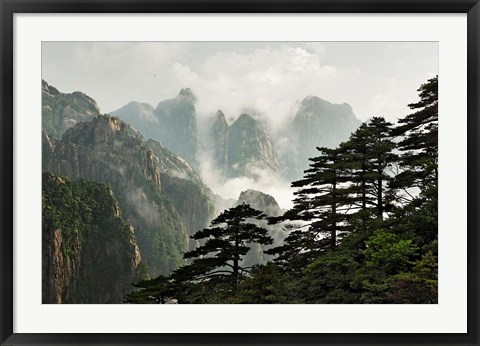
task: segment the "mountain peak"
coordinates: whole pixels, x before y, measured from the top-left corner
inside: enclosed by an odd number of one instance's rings
[[[282,214],[282,211],[274,197],[266,193],[257,190],[250,189],[241,192],[238,199],[237,204],[245,203],[250,205],[251,207],[264,212],[270,216],[278,216]]]
[[[242,113],[237,119],[232,126],[236,124],[250,124],[255,125],[257,122],[252,116],[246,113]]]
[[[188,103],[193,104],[195,103],[197,99],[195,95],[191,89],[189,88],[182,88],[179,93],[177,97],[178,100],[187,102]]]
[[[311,102],[322,102],[331,103],[317,96],[313,95],[307,95],[302,101],[303,104]]]
[[[348,111],[353,113],[353,110],[351,106],[347,103],[336,104],[328,101],[317,96],[311,95],[310,95],[306,97],[301,102],[302,106],[313,107],[330,107],[335,106],[339,107],[344,108]]]
[[[79,122],[86,122],[90,121],[96,116],[100,114],[100,110],[95,100],[81,92],[65,93],[61,92],[54,87],[50,85],[44,80],[42,80],[42,129],[55,138],[59,139],[64,133],[68,129],[72,127]]]

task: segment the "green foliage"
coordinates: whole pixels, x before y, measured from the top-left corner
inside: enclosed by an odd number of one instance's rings
[[[328,251],[323,254],[304,270],[301,281],[306,303],[329,303],[340,304],[355,303],[358,298],[358,294],[352,284],[356,270],[360,266],[348,252],[338,251]]]
[[[48,271],[49,275],[54,270],[60,270],[59,277],[55,280],[63,280],[63,303],[89,303],[96,302],[103,297],[109,297],[115,299],[111,291],[125,284],[125,280],[129,280],[133,267],[133,260],[135,256],[135,250],[129,225],[122,218],[118,203],[109,187],[104,184],[85,179],[71,182],[68,178],[56,176],[47,171],[42,174],[42,242],[45,250],[43,254],[43,266],[51,266]],[[52,261],[53,253],[60,244],[61,256],[56,254],[56,261]],[[109,244],[115,243],[115,249],[107,250]],[[88,275],[76,276],[88,270]],[[108,259],[104,251],[110,251]],[[48,297],[45,302],[51,302]]]
[[[130,293],[126,297],[124,301],[125,303],[138,304],[166,304],[170,299],[173,294],[172,280],[169,278],[161,275],[156,278],[149,280],[142,280],[133,286],[140,289]]]
[[[192,263],[174,272],[169,281],[170,293],[181,303],[282,303],[357,304],[438,303],[438,264],[437,121],[437,79],[433,78],[420,88],[420,101],[409,106],[417,111],[400,120],[397,127],[376,116],[355,131],[348,141],[335,148],[318,148],[319,156],[310,159],[310,168],[305,171],[304,179],[291,183],[297,190],[293,208],[282,216],[268,219],[270,224],[291,221],[299,224],[285,223],[284,228],[289,232],[284,244],[265,251],[275,257],[273,261],[244,272],[239,267],[240,260],[249,250],[247,242],[270,243],[264,230],[252,224],[242,224],[246,217],[240,208],[226,211],[212,222],[212,227],[198,232],[193,239],[206,241],[200,247],[185,254],[185,259],[193,259]],[[145,294],[149,288],[147,283],[140,294]],[[260,216],[260,212],[254,212],[253,216]],[[240,233],[242,241],[238,242]]]
[[[260,220],[267,218],[263,213],[244,203],[225,211],[211,222],[212,227],[199,231],[191,237],[196,240],[203,240],[203,244],[196,249],[185,253],[184,259],[193,259],[192,263],[178,270],[174,274],[175,279],[180,282],[203,281],[218,281],[227,285],[228,289],[236,290],[241,277],[250,270],[241,265],[241,260],[251,249],[251,244],[259,244],[268,245],[273,243],[273,239],[268,234],[267,230],[252,222],[253,219]]]
[[[378,231],[366,241],[366,249],[364,252],[366,259],[366,268],[371,267],[384,272],[387,274],[394,274],[408,268],[410,261],[419,249],[416,245],[412,244],[412,240],[406,240],[400,239],[394,234],[382,231]]]
[[[419,102],[410,104],[409,107],[416,111],[399,120],[399,126],[395,129],[396,134],[401,135],[403,139],[399,142],[398,147],[401,152],[401,166],[405,169],[395,178],[395,186],[400,187],[416,186],[423,190],[431,184],[436,184],[438,180],[438,76],[429,80],[418,89],[420,98]]]
[[[297,291],[295,282],[293,276],[283,271],[276,265],[272,263],[271,263],[254,268],[250,276],[247,277],[240,283],[237,294],[229,301],[230,303],[251,304],[266,304],[305,303],[302,297],[296,297]]]

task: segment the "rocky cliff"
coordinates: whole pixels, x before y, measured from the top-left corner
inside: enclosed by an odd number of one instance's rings
[[[228,135],[229,127],[226,121],[224,113],[219,109],[212,118],[209,124],[211,137],[210,145],[206,146],[208,149],[212,151],[213,161],[219,169],[220,169],[224,172],[227,172],[229,166],[228,151]]]
[[[256,177],[257,174],[256,169],[269,170],[275,172],[279,171],[279,163],[271,141],[267,133],[258,121],[246,113],[240,115],[238,119],[230,126],[228,133],[228,143],[227,150],[228,154],[229,176],[245,176]]]
[[[188,245],[188,232],[174,205],[162,191],[162,187],[160,170],[157,166],[158,160],[151,149],[146,146],[139,135],[117,118],[102,115],[87,123],[79,123],[65,133],[61,141],[55,141],[43,132],[43,170],[75,178],[87,178],[106,183],[111,187],[118,199],[127,221],[135,225],[138,243],[144,261],[150,268],[152,275],[168,273],[183,263],[182,256]]]
[[[65,177],[60,177],[47,172],[43,174],[42,189],[42,300],[43,304],[56,303],[88,303],[92,304],[113,303],[121,303],[125,294],[131,291],[131,282],[136,281],[141,258],[135,239],[135,232],[133,226],[124,221],[117,200],[107,185],[84,179],[73,182]]]
[[[219,110],[210,120],[209,125],[209,134],[204,147],[211,152],[213,161],[217,168],[223,172],[227,178],[241,177],[245,176],[253,178],[258,178],[260,171],[267,171],[271,173],[276,173],[280,171],[279,163],[274,147],[267,132],[259,121],[245,113],[240,115],[238,119],[229,126],[226,121],[223,112]]]
[[[135,102],[131,102],[125,106],[115,111],[111,112],[111,114],[119,117],[139,130],[145,137],[159,140],[163,146],[175,154],[185,159],[195,167],[199,166],[196,160],[198,149],[198,135],[196,113],[194,105],[195,101],[195,97],[189,88],[185,88],[174,98],[160,102],[154,110],[152,106],[147,104]]]
[[[56,138],[60,138],[66,130],[72,127],[78,122],[90,121],[96,116],[101,113],[97,104],[93,99],[81,92],[74,92],[70,94],[60,92],[54,87],[49,85],[46,81],[42,80],[42,129],[50,136]]]
[[[361,123],[356,117],[351,107],[347,103],[339,104],[334,104],[315,96],[308,96],[301,103],[292,123],[286,128],[282,134],[284,143],[281,158],[281,162],[284,176],[295,181],[303,176],[303,171],[308,168],[309,163],[308,159],[319,155],[315,147],[336,147],[342,142],[348,139],[351,133],[355,131]]]
[[[264,212],[269,217],[277,217],[284,213],[273,196],[256,190],[249,189],[241,192],[235,205],[239,205],[243,203],[248,204],[253,208]],[[264,254],[265,247],[259,244],[253,244],[250,249],[252,249],[243,260],[243,265],[248,266],[259,264],[263,264],[270,260],[271,256]],[[254,221],[260,226],[266,228],[273,239],[276,246],[282,245],[286,235],[281,226],[277,225],[269,225],[267,221]]]

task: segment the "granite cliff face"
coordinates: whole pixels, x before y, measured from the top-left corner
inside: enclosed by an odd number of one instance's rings
[[[60,92],[54,87],[49,85],[46,81],[42,80],[42,128],[48,135],[58,139],[62,136],[65,131],[72,127],[78,122],[90,121],[101,113],[97,104],[93,99],[81,92],[74,92],[70,94]]]
[[[186,87],[174,98],[160,102],[156,108],[144,103],[132,102],[112,113],[131,124],[142,132],[145,136],[159,140],[164,147],[188,161],[194,169],[199,169],[198,156],[205,150],[210,154],[216,169],[224,173],[226,178],[247,177],[257,179],[264,172],[281,175],[289,180],[299,180],[309,165],[308,159],[317,155],[316,146],[336,147],[345,140],[357,129],[361,122],[357,118],[348,104],[334,104],[315,96],[307,96],[300,104],[294,119],[273,137],[270,136],[261,120],[243,112],[230,126],[226,121],[224,113],[219,109],[207,124],[207,137],[199,138],[197,124],[197,117],[194,105],[196,100],[192,91]]]
[[[284,131],[282,135],[284,141],[281,159],[283,175],[290,179],[295,180],[300,179],[303,175],[303,171],[308,168],[309,163],[308,159],[319,155],[315,147],[336,147],[342,142],[348,139],[352,132],[356,130],[361,123],[356,117],[351,107],[347,103],[339,104],[333,104],[318,97],[314,96],[308,96],[301,103],[292,123]]]
[[[273,196],[256,190],[249,189],[241,192],[235,205],[239,205],[243,203],[248,204],[253,208],[264,212],[269,217],[277,217],[284,213]],[[273,257],[264,253],[265,247],[259,244],[253,244],[251,247],[252,250],[244,258],[242,263],[246,266],[250,266],[258,264],[264,264]],[[270,235],[274,240],[275,244],[279,245],[283,244],[283,240],[285,239],[285,233],[280,225],[269,225],[267,221],[255,221],[258,225],[267,229]]]
[[[159,140],[163,146],[175,154],[183,158],[195,167],[199,166],[196,158],[198,150],[198,134],[196,112],[194,105],[195,101],[195,97],[189,88],[185,88],[174,98],[160,102],[154,110],[152,106],[147,104],[135,102],[131,102],[125,106],[115,111],[111,112],[111,114],[119,117],[141,131],[145,137]]]
[[[273,196],[267,194],[260,191],[249,189],[241,192],[237,201],[237,205],[243,203],[249,204],[252,208],[263,211],[267,215],[273,217],[277,217],[283,214],[282,210]]]
[[[195,223],[186,221],[193,218],[192,214],[208,211],[208,196],[204,193],[176,195],[176,191],[189,188],[193,189],[195,175],[186,163],[177,167],[174,163],[182,163],[181,159],[170,153],[163,156],[164,149],[158,144],[151,148],[146,145],[139,134],[118,118],[100,115],[91,122],[78,124],[66,132],[61,141],[56,141],[43,134],[43,170],[75,178],[87,178],[106,183],[111,187],[118,199],[127,221],[135,225],[138,243],[144,262],[150,269],[152,275],[165,274],[183,264],[182,254],[189,246],[188,235],[195,231],[203,223],[207,224],[210,217],[207,213]],[[162,173],[160,167],[170,167]],[[171,196],[176,196],[177,200],[172,200]],[[189,176],[191,180],[184,178]]]
[[[210,146],[207,148],[212,151],[214,163],[224,172],[227,172],[229,166],[228,151],[228,135],[229,127],[226,121],[224,113],[220,110],[218,110],[213,117],[209,125],[211,129],[211,136],[212,140]]]
[[[121,303],[125,294],[131,291],[130,283],[137,280],[141,257],[136,241],[134,227],[123,220],[118,202],[107,185],[84,179],[73,182],[65,177],[60,177],[47,172],[43,173],[42,194],[42,298],[43,304],[56,303],[88,303],[92,304]]]
[[[222,170],[228,178],[245,176],[258,179],[259,171],[267,171],[273,173],[279,172],[280,168],[276,152],[268,134],[259,121],[245,113],[240,115],[238,119],[229,127],[226,121],[223,112],[217,111],[210,124],[210,136],[212,140],[211,149],[214,162],[218,168]]]

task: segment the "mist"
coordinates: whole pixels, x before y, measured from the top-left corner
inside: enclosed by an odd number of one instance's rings
[[[385,116],[388,121],[395,121],[409,112],[407,105],[416,99],[416,90],[420,84],[438,73],[438,42],[194,42],[43,42],[42,47],[42,77],[64,92],[82,91],[94,97],[103,112],[113,111],[132,101],[147,102],[155,107],[159,101],[175,97],[182,88],[190,87],[198,97],[196,105],[199,118],[204,118],[219,108],[233,120],[246,110],[254,111],[265,116],[274,127],[280,125],[294,114],[292,107],[308,95],[315,95],[334,103],[350,103],[360,121],[375,116]]]
[[[43,42],[42,47],[42,77],[63,92],[81,91],[94,98],[104,113],[118,109],[132,101],[148,103],[154,107],[161,101],[176,97],[182,88],[191,88],[196,98],[195,103],[200,139],[203,144],[198,154],[199,172],[206,185],[225,199],[237,199],[240,193],[247,189],[255,189],[272,195],[284,210],[292,206],[293,190],[290,186],[291,182],[272,172],[259,169],[255,171],[255,179],[247,177],[228,178],[214,165],[208,145],[209,138],[205,130],[212,113],[222,109],[229,125],[244,111],[260,120],[271,137],[277,152],[281,153],[292,145],[281,135],[293,118],[300,102],[309,95],[318,96],[333,103],[349,103],[358,119],[364,121],[374,116],[382,116],[392,123],[409,113],[408,104],[417,99],[416,89],[424,82],[438,73],[438,43],[433,42],[141,42]]]
[[[282,209],[290,209],[293,205],[293,195],[294,189],[290,187],[290,182],[285,179],[278,174],[273,173],[272,171],[255,168],[255,179],[250,177],[243,177],[227,178],[222,171],[214,163],[212,157],[211,152],[207,151],[201,151],[198,157],[200,164],[200,174],[206,185],[210,187],[213,191],[224,199],[232,199],[237,200],[241,192],[250,189],[260,191],[269,194],[274,197],[277,202]],[[217,209],[222,208],[223,204],[217,207]]]

